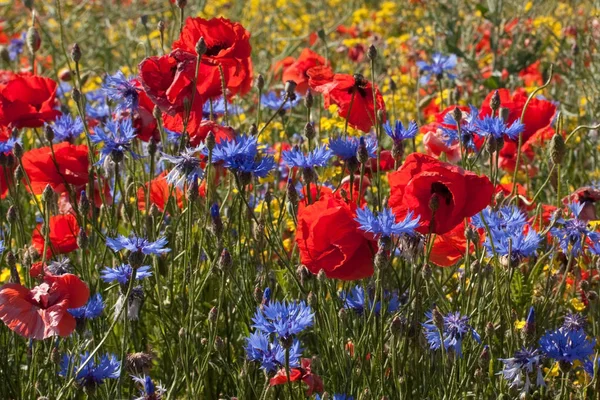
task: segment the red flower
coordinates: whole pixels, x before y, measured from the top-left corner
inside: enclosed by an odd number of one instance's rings
[[[154,104],[147,94],[143,91],[140,90],[138,98],[139,100],[139,106],[133,115],[133,126],[136,130],[137,136],[142,141],[147,142],[153,138],[157,141],[160,141],[160,131],[159,133],[157,122],[153,115]],[[129,118],[125,112],[122,118]]]
[[[371,83],[360,75],[334,74],[329,67],[314,67],[308,71],[310,88],[324,95],[324,105],[327,109],[331,104],[335,104],[339,107],[338,114],[342,117],[348,119],[349,125],[364,132],[369,132],[374,125],[376,120],[372,89]],[[385,112],[385,105],[380,91],[376,87],[376,102],[377,111],[381,110]]]
[[[171,192],[171,186],[167,183],[166,178],[167,172],[162,172],[157,178],[153,179],[150,183],[146,183],[145,186],[146,190],[140,187],[137,192],[138,208],[140,210],[147,210],[146,201],[146,191],[150,185],[150,196],[149,198],[151,206],[154,203],[160,212],[163,212],[171,195],[175,197],[178,208],[183,208],[183,192],[178,188],[173,188]]]
[[[197,91],[205,98],[210,98],[222,95],[222,87],[219,66],[221,66],[229,97],[238,94],[243,95],[249,91],[252,85],[252,69],[250,35],[241,24],[232,22],[224,18],[215,18],[207,20],[202,18],[187,18],[179,39],[173,43],[173,49],[180,49],[196,55],[195,47],[199,39],[203,37],[207,47],[206,53],[202,55],[199,74],[202,78],[197,80]]]
[[[180,50],[175,50],[171,54],[158,57],[155,56],[144,59],[139,65],[140,75],[140,81],[148,97],[164,112],[173,115],[178,112],[184,112],[184,99],[187,98],[191,101],[191,88],[194,77],[196,60],[196,55]],[[200,97],[197,93],[198,97],[194,99],[194,103],[203,103]]]
[[[48,275],[44,277],[44,282],[30,290],[19,284],[10,283],[3,285],[0,289],[0,318],[12,331],[26,338],[40,340],[55,336],[67,337],[72,333],[76,325],[75,318],[69,313],[67,309],[82,307],[87,303],[89,296],[89,287],[76,276],[71,274],[65,274],[58,276]]]
[[[64,142],[53,146],[56,165],[52,157],[52,150],[48,147],[30,150],[24,154],[22,160],[23,166],[30,180],[33,193],[37,195],[42,194],[46,186],[50,185],[54,191],[60,193],[67,192],[65,184],[73,186],[78,192],[85,187],[88,182],[89,171],[88,152],[87,146],[83,145],[74,145]]]
[[[358,224],[354,219],[356,206],[331,196],[323,196],[316,202],[307,206],[298,212],[298,224],[296,232],[296,240],[300,253],[301,262],[315,275],[323,268],[327,277],[347,280],[353,280],[367,277],[373,275],[373,259],[374,249],[371,242],[366,239]],[[332,230],[333,225],[336,229]]]
[[[186,129],[186,131],[190,138],[190,146],[197,146],[204,141],[209,132],[212,131],[215,136],[216,142],[219,143],[224,140],[232,140],[236,137],[233,128],[223,126],[211,120],[202,120],[202,114],[201,107],[198,107],[198,109],[191,112]],[[171,116],[167,114],[163,114],[164,126],[168,129],[175,132],[183,132],[184,127],[182,114]]]
[[[398,170],[388,175],[391,192],[389,204],[398,218],[403,218],[408,211],[413,210],[421,219],[421,226],[416,230],[425,234],[430,232],[438,234],[443,234],[449,232],[466,218],[473,216],[489,204],[495,189],[486,176],[479,176],[474,173],[450,164],[441,162],[434,158],[420,153],[412,153]],[[437,207],[436,211],[432,212],[433,207]]]
[[[79,226],[74,215],[69,214],[50,216],[49,225],[49,242],[46,252],[46,258],[48,259],[57,254],[64,254],[72,252],[78,248],[77,241],[77,237],[79,230]],[[42,230],[42,224],[38,224],[32,235],[32,245],[42,257],[43,255],[45,239]]]
[[[308,385],[306,396],[310,397],[314,393],[323,393],[324,388],[322,379],[318,375],[311,373],[311,360],[307,358],[301,358],[301,366],[298,368],[290,368],[290,382],[295,382],[301,380]],[[275,376],[269,380],[270,386],[285,384],[288,382],[286,370],[284,368],[279,370]]]
[[[441,267],[447,267],[455,265],[461,258],[465,256],[467,242],[464,234],[465,230],[464,225],[459,223],[457,226],[450,231],[442,235],[437,235],[434,240],[433,247],[430,253],[429,261]]]
[[[8,184],[13,182],[13,172],[16,165],[16,161],[14,156],[11,151],[11,153],[5,154],[0,153],[0,157],[4,158],[5,160],[0,167],[0,199],[5,198],[8,194]],[[0,126],[0,142],[6,142],[10,137],[10,133],[8,128]]]
[[[55,98],[57,86],[56,82],[49,78],[37,76],[14,75],[7,84],[0,88],[0,124],[20,128],[26,127],[31,128],[41,127],[46,123],[52,121],[62,113],[55,109]]]
[[[461,159],[460,149],[460,145],[457,141],[454,145],[448,145],[444,138],[444,134],[441,129],[441,125],[437,123],[432,123],[422,127],[420,132],[425,132],[423,139],[423,144],[427,154],[439,158],[444,154],[449,162],[455,162]]]
[[[583,204],[583,208],[578,217],[580,220],[589,221],[598,220],[597,216],[595,203],[600,202],[600,189],[589,186],[578,188],[578,189],[569,195],[562,199],[563,204],[567,205],[571,203],[578,203]]]
[[[295,81],[297,85],[296,91],[304,96],[309,88],[309,78],[307,71],[312,68],[318,66],[325,66],[328,64],[326,59],[315,52],[308,48],[304,48],[297,60],[284,68],[282,78],[283,83],[289,80]]]

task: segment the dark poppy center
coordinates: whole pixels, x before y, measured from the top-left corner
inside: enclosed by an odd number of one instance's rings
[[[210,56],[215,56],[219,54],[221,50],[227,49],[229,46],[227,43],[223,42],[216,42],[211,46],[207,48],[205,55]]]
[[[450,204],[452,200],[452,195],[450,191],[447,186],[440,182],[435,182],[431,184],[430,194],[436,194],[440,197],[445,200],[446,205],[450,205]]]

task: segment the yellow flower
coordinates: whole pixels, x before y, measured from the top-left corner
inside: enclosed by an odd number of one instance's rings
[[[582,311],[586,308],[585,304],[579,299],[577,298],[573,298],[570,302],[575,311],[581,312]]]
[[[523,329],[526,324],[526,321],[524,320],[519,320],[514,322],[514,326],[516,330],[520,330]]]
[[[559,376],[560,371],[558,362],[556,362],[552,367],[551,369],[546,367],[544,369],[544,373],[549,377],[555,377]]]

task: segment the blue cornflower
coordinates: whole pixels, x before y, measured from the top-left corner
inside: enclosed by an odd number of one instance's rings
[[[107,283],[111,283],[116,281],[122,285],[126,285],[129,281],[131,277],[133,272],[133,268],[128,264],[122,264],[115,267],[105,267],[101,272],[100,277],[103,281]],[[142,266],[136,269],[136,279],[139,280],[152,276],[151,266]]]
[[[22,32],[21,36],[16,38],[11,39],[7,47],[10,61],[15,61],[22,52],[26,42],[26,38],[27,32]]]
[[[15,144],[20,143],[18,144],[22,143],[20,139],[16,139],[12,137],[10,137],[5,141],[0,141],[0,154],[4,154],[6,155],[10,154],[14,150]]]
[[[360,224],[359,228],[366,232],[372,233],[377,239],[381,237],[390,238],[392,235],[397,236],[405,235],[414,236],[415,230],[419,225],[420,216],[413,217],[413,211],[408,212],[404,219],[400,222],[396,222],[396,218],[391,208],[385,207],[376,217],[370,209],[365,206],[363,209],[358,208],[356,211],[356,216],[355,220]]]
[[[217,116],[225,114],[225,101],[223,97],[219,97],[212,100],[212,112],[213,116]],[[240,107],[232,104],[228,102],[227,107],[227,111],[229,115],[234,115],[238,114],[244,110]],[[209,119],[211,115],[211,101],[206,101],[203,105],[203,109],[202,113],[204,119]]]
[[[487,237],[484,245],[489,253],[493,253],[494,249],[499,256],[511,256],[512,260],[510,261],[515,261],[534,256],[542,239],[540,235],[530,226],[528,232],[526,233],[515,231],[503,231],[491,230],[493,246],[493,249]]]
[[[225,168],[232,170],[234,172],[249,174],[260,177],[266,177],[275,166],[275,162],[273,157],[268,156],[257,159],[259,148],[256,136],[239,135],[233,140],[223,141],[217,145],[213,150],[212,157],[212,163],[222,162]]]
[[[133,400],[160,400],[166,391],[161,385],[156,386],[149,375],[145,375],[140,377],[132,376],[133,381],[141,386],[140,391],[140,396]]]
[[[371,308],[376,315],[379,315],[381,308],[381,300],[374,304],[374,293],[370,292],[365,297],[365,292],[363,286],[357,285],[348,292],[341,291],[339,295],[345,309],[351,310],[361,315],[366,311],[370,312]],[[399,309],[401,302],[397,292],[384,292],[384,299],[387,303],[387,313],[394,313]]]
[[[561,250],[566,253],[571,252],[576,258],[582,251],[587,238],[594,242],[600,242],[600,233],[590,230],[587,222],[578,218],[583,208],[584,204],[578,203],[571,203],[569,207],[574,217],[571,219],[566,220],[561,218],[556,221],[562,227],[555,227],[550,229],[550,233],[556,238],[558,239]]]
[[[474,137],[479,134],[478,126],[479,116],[479,112],[477,108],[470,104],[469,109],[470,109],[469,113],[462,113],[462,116],[460,124],[460,131],[462,144],[467,148],[473,150],[477,150],[474,141]],[[444,116],[442,128],[444,135],[444,140],[447,145],[452,145],[459,141],[457,123],[454,117],[453,113],[449,112]]]
[[[519,120],[515,120],[510,126],[506,123],[502,117],[485,116],[483,119],[477,120],[477,126],[479,135],[483,137],[492,136],[497,139],[502,139],[506,136],[511,139],[516,140],[523,131],[525,127],[523,123]]]
[[[348,395],[342,394],[334,394],[332,400],[354,400],[354,397]],[[321,400],[321,396],[318,394],[316,394],[315,400]]]
[[[158,255],[169,252],[171,249],[164,247],[167,245],[167,241],[166,237],[162,237],[154,242],[151,242],[144,238],[139,238],[135,236],[126,237],[120,234],[117,238],[106,238],[107,245],[114,251],[117,252],[125,249],[131,252],[140,252],[146,255]]]
[[[305,301],[295,302],[279,302],[277,301],[258,307],[252,320],[253,324],[252,326],[262,332],[270,334],[273,333],[277,335],[283,340],[287,340],[293,336],[298,334],[313,325],[314,314],[310,306],[306,305]]]
[[[203,150],[203,146],[197,146],[199,147],[185,149],[179,156],[174,156],[162,153],[161,161],[166,161],[175,165],[167,175],[166,180],[167,182],[181,188],[185,182],[190,183],[194,177],[202,179],[204,175],[204,171],[202,169],[200,159],[195,155]]]
[[[509,385],[512,388],[522,389],[522,392],[528,392],[531,386],[530,375],[535,369],[536,373],[536,386],[545,386],[540,361],[542,360],[538,350],[523,348],[520,350],[516,351],[513,358],[504,359],[500,359],[503,363],[503,370],[498,374],[502,374],[504,379],[510,382]],[[523,377],[525,377],[525,382],[523,381]]]
[[[575,361],[584,361],[594,354],[594,348],[596,343],[595,339],[588,339],[586,334],[583,329],[572,330],[560,328],[557,330],[547,332],[539,341],[540,348],[547,356],[561,362],[571,363]]]
[[[142,157],[132,151],[132,141],[137,135],[130,119],[128,118],[121,121],[110,121],[105,124],[106,132],[102,129],[96,129],[93,134],[89,135],[90,141],[96,144],[104,144],[100,151],[101,156],[96,165],[101,165],[105,162],[106,158],[110,156],[112,161],[117,163],[122,161],[126,154],[130,154],[135,159]]]
[[[101,385],[107,379],[116,379],[120,376],[121,368],[121,362],[117,359],[115,355],[108,354],[102,355],[97,363],[91,359],[75,377],[77,383],[82,387],[91,388]],[[58,374],[63,377],[69,376],[71,371],[76,372],[89,357],[89,353],[85,352],[79,356],[79,361],[76,360],[76,356],[63,355],[61,363],[61,369]]]
[[[307,168],[311,169],[315,167],[325,167],[332,155],[332,151],[325,146],[317,147],[306,155],[296,146],[291,150],[285,151],[282,153],[282,157],[287,166],[290,168],[296,167],[301,168]]]
[[[274,372],[285,365],[285,350],[279,342],[271,343],[268,334],[259,331],[250,334],[246,341],[246,352],[248,360],[260,362],[261,368],[267,372]],[[301,348],[298,340],[294,340],[289,349],[289,361],[290,367],[298,367],[300,364]]]
[[[285,96],[281,97],[274,92],[269,92],[262,95],[261,98],[261,104],[268,108],[272,110],[278,110],[281,105],[285,102],[282,108],[284,110],[288,110],[294,107],[301,101],[301,97],[296,95],[294,99],[285,100]]]
[[[139,96],[138,91],[132,80],[126,78],[124,74],[119,70],[115,75],[107,76],[103,85],[104,94],[112,101],[116,104],[116,111],[136,111],[139,104]]]
[[[433,54],[431,64],[421,60],[416,63],[422,74],[420,81],[421,85],[426,85],[433,76],[438,80],[442,78],[444,74],[450,79],[455,79],[456,75],[447,71],[453,70],[457,64],[457,56],[453,54],[445,55],[438,53]]]
[[[111,111],[109,105],[108,105],[102,89],[91,91],[86,93],[86,114],[91,118],[102,121],[106,120],[107,118],[111,116]]]
[[[443,338],[443,343],[446,350],[451,349],[455,351],[458,357],[462,357],[462,342],[466,334],[470,333],[477,342],[482,343],[479,334],[468,324],[469,316],[462,316],[459,312],[449,313],[443,317],[443,323],[442,334],[440,337],[440,333],[433,320],[433,316],[432,311],[427,311],[425,315],[427,319],[422,325],[424,329],[425,336],[432,350],[436,350],[441,347]]]
[[[587,323],[586,317],[581,314],[575,313],[569,313],[565,316],[562,328],[569,330],[582,330],[586,327]]]
[[[386,133],[395,143],[402,142],[403,140],[410,139],[414,138],[418,132],[418,127],[415,121],[411,121],[406,128],[401,121],[396,121],[393,128],[392,127],[389,121],[386,121],[383,126]]]
[[[84,125],[82,120],[78,115],[74,118],[68,115],[64,114],[57,118],[52,125],[52,128],[54,132],[54,141],[58,143],[58,142],[67,141],[73,143],[76,138],[80,136],[84,129]]]
[[[91,297],[86,305],[81,307],[72,309],[68,309],[68,312],[74,317],[78,319],[93,319],[99,317],[102,313],[105,306],[102,297],[100,293],[96,293],[95,295]]]
[[[478,229],[486,229],[486,224],[492,231],[522,231],[527,222],[527,216],[516,206],[505,206],[496,211],[493,208],[489,207],[481,211],[481,214],[477,214],[471,218],[471,224]]]
[[[583,363],[583,368],[586,373],[593,378],[594,374],[594,365],[595,364],[597,368],[595,369],[600,369],[600,358],[596,358],[595,361],[596,361],[594,364],[594,357],[593,356],[587,360]]]
[[[360,140],[363,139],[368,152],[369,158],[375,158],[377,149],[377,140],[373,137],[360,138],[352,137],[348,137],[346,138],[338,138],[330,140],[329,147],[335,155],[343,161],[347,161],[351,160],[357,162],[357,152],[360,144]]]
[[[271,299],[271,289],[268,287],[267,286],[263,292],[263,294],[261,304],[264,305],[268,305]]]
[[[4,245],[4,241],[0,240],[0,255],[2,255],[2,254],[5,250],[6,249]]]

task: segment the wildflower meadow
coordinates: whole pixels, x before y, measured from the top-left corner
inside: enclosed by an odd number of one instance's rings
[[[600,219],[597,206],[600,201],[600,5],[594,1],[319,0],[0,0],[0,399],[183,399],[198,400],[600,399]]]

